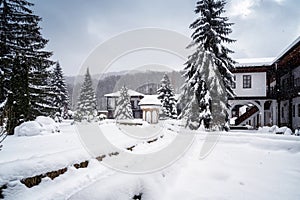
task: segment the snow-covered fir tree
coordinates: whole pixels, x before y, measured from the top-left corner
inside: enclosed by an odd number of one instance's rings
[[[226,47],[223,43],[232,43],[236,41],[227,37],[232,31],[230,27],[234,24],[228,22],[229,18],[221,15],[225,12],[224,7],[226,4],[225,0],[199,0],[196,6],[195,13],[200,15],[189,27],[194,30],[192,37],[193,41],[191,46],[196,46],[203,45],[204,49],[213,53],[216,58],[215,61],[219,71],[221,73],[226,91],[229,96],[233,97],[234,95],[231,86],[233,79],[233,75],[229,70],[233,69],[235,63],[229,55],[234,52]]]
[[[168,74],[164,74],[162,81],[161,79],[160,88],[157,89],[158,97],[157,98],[161,101],[162,105],[162,109],[164,116],[175,119],[177,118],[177,114],[176,101],[173,87],[172,87],[168,76],[166,75]]]
[[[88,121],[92,120],[96,117],[97,113],[96,95],[95,94],[92,84],[92,80],[89,71],[89,69],[87,69],[84,79],[84,81],[80,91],[79,99],[78,99],[76,112],[74,118],[75,120],[80,121],[84,119],[88,120]]]
[[[211,60],[209,59],[208,54],[203,48],[198,48],[195,53],[190,56],[186,64],[184,71],[185,82],[182,88],[182,93],[179,100],[182,106],[182,111],[178,118],[186,120],[185,126],[193,130],[198,129],[202,123],[208,128],[211,117],[210,104],[211,100],[205,79],[209,78],[204,76],[207,75],[208,68],[211,64]]]
[[[42,64],[38,66],[36,66],[30,70],[28,79],[29,83],[30,108],[29,113],[28,119],[32,120],[36,118],[38,116],[53,116],[58,108],[53,105],[53,97],[54,99],[55,95],[53,92],[54,89],[51,83],[51,75],[50,64],[48,67]]]
[[[227,37],[231,32],[231,28],[229,27],[233,24],[228,22],[228,18],[221,15],[225,12],[224,7],[226,3],[224,0],[201,0],[197,2],[195,13],[201,15],[189,27],[194,30],[192,37],[193,41],[189,47],[196,47],[196,53],[189,57],[189,62],[188,60],[185,74],[192,78],[195,72],[197,72],[197,76],[201,77],[198,79],[205,81],[207,90],[208,89],[211,100],[208,102],[212,105],[209,106],[212,120],[212,129],[220,129],[225,124],[227,113],[227,98],[235,96],[231,88],[231,84],[233,80],[233,76],[230,71],[234,66],[234,62],[229,56],[229,54],[234,52],[223,45],[223,43],[231,43],[235,41]],[[213,80],[208,81],[206,77],[205,72],[208,74],[216,74]],[[198,65],[205,67],[208,71],[204,71],[198,74],[197,69]],[[202,62],[211,64],[203,66],[199,60],[198,56],[205,58]],[[201,51],[205,51],[207,56],[202,55]],[[187,65],[196,65],[194,68]],[[213,64],[209,63],[213,60]],[[205,99],[201,100],[198,101],[205,101]],[[223,123],[221,119],[224,119]]]
[[[8,118],[7,125],[7,130],[8,134],[13,134],[14,128],[25,120],[29,120],[42,113],[47,114],[43,111],[51,111],[51,106],[47,102],[49,94],[48,85],[43,83],[48,81],[49,69],[53,63],[49,59],[53,53],[43,50],[48,41],[43,38],[40,32],[39,22],[42,20],[32,12],[31,7],[34,5],[25,0],[2,0],[0,3],[0,57],[1,61],[0,70],[0,104],[5,104],[2,116]]]
[[[59,63],[60,62],[57,62],[55,67],[53,70],[51,78],[51,83],[53,88],[54,98],[52,104],[53,106],[57,108],[56,112],[57,111],[59,115],[59,117],[61,117],[65,119],[68,118],[69,103],[69,97],[62,69]]]
[[[123,86],[120,91],[120,95],[117,101],[116,110],[115,108],[114,116],[116,120],[133,119],[133,114],[131,105],[130,101],[130,97],[128,93],[128,89],[124,86]]]

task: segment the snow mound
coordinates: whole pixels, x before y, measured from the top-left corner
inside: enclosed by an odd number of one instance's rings
[[[36,121],[31,121],[25,122],[15,128],[15,135],[18,136],[31,136],[40,135],[49,134],[57,132],[60,132],[59,127],[55,121],[52,118],[43,116],[39,116],[34,120]]]
[[[292,135],[293,133],[290,128],[289,128],[285,126],[279,128],[279,127],[275,125],[271,127],[266,126],[262,127],[261,126],[258,130],[258,133],[266,133],[277,134]]]
[[[104,114],[100,114],[99,117],[100,120],[103,120],[107,119],[107,116]]]
[[[35,120],[35,122],[39,123],[42,128],[42,132],[48,134],[46,133],[51,133],[60,132],[58,124],[51,118],[49,117],[42,116],[38,116]]]
[[[42,132],[42,128],[40,124],[38,122],[34,121],[27,121],[29,122],[25,122],[15,128],[15,135],[18,136],[29,136],[40,135]]]

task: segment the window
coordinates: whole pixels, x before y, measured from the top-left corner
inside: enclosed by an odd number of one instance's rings
[[[300,117],[300,104],[298,104],[298,117]]]
[[[292,108],[292,116],[295,117],[295,105],[293,105]]]
[[[243,75],[243,88],[251,88],[251,75]]]
[[[284,118],[284,108],[282,106],[281,111],[281,117]]]
[[[232,90],[233,89],[237,88],[236,87],[236,75],[234,75],[233,78],[234,82],[231,83]]]

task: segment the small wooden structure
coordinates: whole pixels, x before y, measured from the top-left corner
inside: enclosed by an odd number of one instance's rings
[[[159,99],[157,99],[157,95],[145,95],[143,99],[141,100],[139,104],[142,110],[143,114],[143,120],[146,121],[151,124],[155,124],[158,123],[159,118],[159,114],[161,107],[161,103]]]

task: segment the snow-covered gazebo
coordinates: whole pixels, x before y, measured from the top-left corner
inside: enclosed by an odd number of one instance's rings
[[[142,110],[143,114],[143,120],[149,122],[147,123],[153,124],[158,123],[159,116],[159,112],[161,107],[161,103],[159,99],[157,99],[158,95],[145,95],[143,99],[142,98],[139,104]]]

